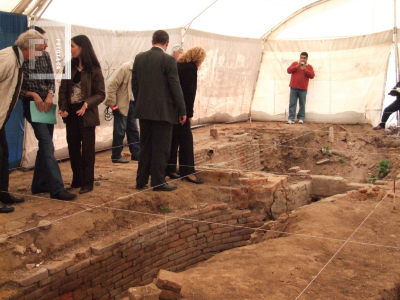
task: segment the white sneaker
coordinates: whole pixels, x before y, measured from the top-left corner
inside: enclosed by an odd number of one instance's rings
[[[292,120],[289,120],[288,119],[287,124],[293,124],[296,123]]]
[[[299,120],[298,122],[299,124],[303,124],[304,122],[304,120]]]

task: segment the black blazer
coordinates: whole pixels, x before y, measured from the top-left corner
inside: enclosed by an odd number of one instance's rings
[[[180,83],[184,97],[185,104],[186,108],[187,118],[192,118],[194,112],[193,110],[196,93],[197,87],[197,65],[193,62],[187,62],[179,63],[178,61],[177,65]]]
[[[132,90],[135,101],[135,111],[134,116],[139,119],[159,121],[166,121],[172,124],[178,124],[178,117],[186,115],[186,111],[182,92],[179,80],[175,58],[167,54],[158,47],[152,47],[150,50],[139,54],[135,57],[132,74]]]

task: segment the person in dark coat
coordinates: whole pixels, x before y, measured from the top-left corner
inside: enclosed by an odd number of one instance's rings
[[[399,110],[400,110],[400,82],[398,82],[394,88],[389,92],[389,95],[397,97],[396,98],[396,100],[384,109],[384,111],[382,115],[381,121],[377,126],[373,127],[374,130],[378,130],[385,129],[387,120],[388,120],[391,114]]]
[[[182,177],[182,179],[196,184],[204,183],[197,179],[195,175],[194,161],[193,138],[191,127],[194,109],[193,110],[197,87],[197,73],[198,69],[206,57],[206,53],[204,49],[200,47],[193,47],[179,57],[177,65],[180,83],[183,92],[186,109],[187,120],[183,125],[179,124],[173,126],[173,131],[170,156],[166,173],[170,178],[177,178]],[[179,147],[179,171],[180,175],[177,174],[177,153]]]
[[[165,174],[171,146],[172,132],[172,126],[177,123],[184,124],[186,120],[186,110],[181,87],[180,87],[176,60],[171,56],[165,53],[169,43],[169,37],[167,33],[161,29],[153,33],[152,42],[153,47],[148,51],[138,54],[135,58],[132,74],[132,89],[135,102],[135,111],[134,116],[139,119],[140,127],[140,147],[139,158],[136,182],[136,188],[141,189],[146,186],[151,174],[151,185],[154,191],[172,191],[178,187],[174,185],[168,185],[165,180]]]
[[[79,194],[87,193],[93,190],[94,180],[95,150],[95,128],[100,125],[100,121],[98,107],[105,99],[105,84],[100,65],[90,41],[86,35],[79,35],[72,38],[71,43],[71,51],[72,57],[71,68],[71,80],[62,80],[59,92],[59,113],[66,124],[67,140],[73,177],[72,184],[66,189],[80,188]]]

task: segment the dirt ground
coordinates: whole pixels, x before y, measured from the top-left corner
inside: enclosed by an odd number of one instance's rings
[[[10,191],[15,195],[24,196],[26,201],[15,206],[15,213],[0,215],[0,238],[8,238],[0,244],[0,287],[14,274],[24,270],[27,264],[39,264],[100,240],[110,240],[126,231],[146,226],[150,223],[162,219],[169,210],[168,216],[178,216],[192,209],[217,202],[216,191],[211,183],[195,185],[177,180],[172,182],[178,186],[177,190],[170,193],[134,190],[137,162],[132,161],[128,164],[112,164],[110,150],[96,154],[95,176],[99,185],[90,193],[78,196],[77,200],[70,202],[58,201],[50,198],[48,194],[31,195],[30,188],[33,172],[13,171],[10,176]],[[193,268],[185,271],[185,286],[182,294],[189,299],[295,299],[300,293],[343,244],[378,203],[372,200],[361,202],[348,197],[339,197],[332,202],[317,202],[296,212],[284,225],[283,229],[290,233],[303,234],[338,239],[334,240],[306,237],[302,235],[285,235],[256,244],[224,252]],[[400,166],[399,154],[400,140],[397,136],[388,136],[383,132],[374,132],[370,125],[334,125],[335,132],[347,132],[345,141],[336,133],[335,143],[329,144],[329,124],[288,125],[276,122],[263,123],[247,123],[215,125],[221,134],[217,139],[210,137],[210,126],[194,130],[195,149],[223,148],[231,143],[231,136],[244,132],[252,136],[252,143],[260,144],[264,171],[286,174],[289,168],[296,165],[311,170],[311,174],[340,175],[352,182],[366,182],[367,174],[375,172],[378,161],[390,158],[394,165],[386,180],[390,180],[397,174]],[[391,199],[386,198],[350,240],[394,246],[399,248],[379,247],[348,242],[300,298],[308,299],[378,299],[383,291],[394,286],[400,272],[399,211],[391,212]],[[23,255],[12,254],[15,244],[29,247],[32,243],[41,250],[40,255],[29,250]],[[72,177],[69,160],[59,163],[65,185],[69,185]],[[320,150],[324,145],[329,145],[340,154],[333,151],[328,164],[316,166],[315,162],[326,157]],[[36,228],[40,220],[52,221],[51,230],[41,230]],[[207,163],[221,163],[227,158],[213,157]],[[126,147],[123,152],[129,155]],[[344,163],[338,161],[342,156]]]
[[[287,221],[275,230],[282,230],[291,234],[274,234],[275,238],[266,240],[260,243],[235,249],[216,255],[211,259],[183,272],[185,281],[182,293],[187,300],[208,299],[212,300],[233,299],[298,299],[327,299],[378,299],[387,294],[383,290],[391,290],[399,280],[400,270],[400,210],[392,211],[393,199],[385,198],[380,205],[375,200],[360,201],[345,195],[333,197],[314,203],[291,214]],[[355,231],[376,206],[375,211],[355,233]],[[301,293],[314,278],[314,280],[305,292]]]

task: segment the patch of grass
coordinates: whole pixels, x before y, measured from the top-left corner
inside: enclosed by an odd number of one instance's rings
[[[158,208],[159,208],[160,212],[166,213],[170,213],[172,210],[171,209],[167,207],[163,207],[161,204]]]
[[[340,156],[339,161],[342,165],[344,163],[344,159],[345,158],[341,157]]]
[[[375,170],[378,172],[378,176],[379,178],[383,178],[387,176],[390,171],[390,170],[393,166],[392,162],[389,160],[381,160],[378,164],[378,168]]]
[[[330,148],[330,146],[323,146],[322,151],[325,155],[327,157],[331,155]]]
[[[377,181],[377,176],[373,174],[371,176],[370,174],[367,178],[367,183],[371,183],[371,184],[375,183],[376,179]]]
[[[347,293],[348,291],[346,287],[343,292],[343,293]]]
[[[97,181],[95,182],[94,183],[95,186],[100,186],[101,184],[101,183]]]

